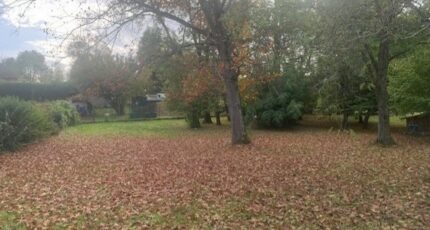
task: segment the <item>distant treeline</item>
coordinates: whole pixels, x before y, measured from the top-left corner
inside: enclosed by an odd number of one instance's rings
[[[65,99],[78,93],[77,89],[73,85],[69,83],[52,83],[48,84],[34,83],[28,83],[6,82],[0,82],[0,97],[10,96],[17,97],[24,100],[47,101],[54,100]]]

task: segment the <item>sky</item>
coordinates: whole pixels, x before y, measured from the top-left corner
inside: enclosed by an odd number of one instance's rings
[[[7,57],[13,57],[17,55],[21,51],[35,49],[39,48],[31,42],[40,41],[44,41],[47,39],[47,35],[38,28],[20,28],[11,24],[11,23],[4,19],[0,19],[0,59]]]
[[[67,34],[79,25],[79,22],[74,19],[74,16],[88,7],[94,7],[97,2],[97,7],[100,8],[99,0],[73,1],[45,0],[37,0],[36,3],[28,7],[23,6],[10,8],[4,7],[0,10],[0,59],[8,57],[16,57],[18,53],[27,50],[36,50],[45,55],[48,64],[61,63],[67,69],[72,64],[72,59],[66,55],[67,46],[71,40],[64,39],[64,35]],[[124,54],[130,50],[130,47],[137,48],[137,43],[142,31],[124,31],[119,38],[111,47],[114,52]],[[0,7],[5,3],[11,5],[15,0],[0,0]],[[50,33],[45,33],[47,28]]]

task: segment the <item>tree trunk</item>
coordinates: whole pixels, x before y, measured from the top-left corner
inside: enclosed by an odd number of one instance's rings
[[[116,113],[117,116],[121,116],[125,115],[125,104],[121,99],[117,98],[113,100],[112,104],[111,104],[113,108]]]
[[[226,70],[224,74],[224,80],[226,87],[228,103],[229,115],[231,120],[232,140],[232,144],[246,144],[250,142],[247,135],[241,108],[241,103],[239,94],[238,79],[235,73],[231,70]]]
[[[388,146],[394,144],[394,140],[391,136],[390,125],[390,119],[388,103],[388,94],[387,89],[382,86],[376,86],[376,90],[378,105],[378,130],[377,143]]]
[[[205,112],[204,114],[204,118],[203,123],[206,124],[213,124],[212,118],[210,112]]]
[[[210,29],[210,38],[214,41],[218,54],[219,59],[221,66],[221,76],[224,82],[227,94],[228,111],[231,120],[232,140],[232,144],[246,144],[250,142],[247,135],[244,120],[242,114],[238,83],[238,79],[239,73],[238,68],[234,63],[233,57],[234,45],[231,39],[231,33],[225,25],[225,21],[223,17],[226,13],[225,8],[225,1],[199,1],[205,16],[208,26]]]
[[[341,126],[341,130],[344,131],[344,130],[348,130],[348,113],[344,112],[343,115]]]
[[[281,58],[282,44],[282,37],[279,26],[273,29],[273,72],[277,74],[280,74],[282,70],[281,69],[282,61],[281,63],[282,56]],[[285,1],[283,0],[275,0],[274,2],[275,6],[274,13],[274,18],[273,20],[275,21],[276,25],[280,25],[282,23],[280,14],[282,14],[281,2]]]
[[[368,129],[369,120],[370,116],[370,114],[371,113],[367,112],[364,117],[362,125],[363,129]]]
[[[221,112],[217,111],[216,114],[216,124],[217,126],[221,126],[222,125],[221,120]]]
[[[389,40],[385,37],[381,37],[381,41],[379,46],[379,50],[376,77],[376,83],[375,88],[377,100],[378,112],[378,130],[377,143],[387,146],[391,145],[395,143],[391,135],[390,128],[390,120],[389,107],[388,100],[389,102],[388,85],[388,79],[389,53]]]
[[[225,101],[225,111],[227,115],[227,120],[230,122],[231,121],[230,116],[228,105]]]
[[[358,116],[358,120],[359,124],[363,124],[363,115],[361,111]]]
[[[201,126],[199,118],[199,114],[196,109],[192,109],[187,115],[187,121],[189,125],[190,128],[194,129],[201,128]]]
[[[125,114],[125,109],[123,105],[119,105],[119,107],[117,111],[117,114],[120,116],[124,116]]]

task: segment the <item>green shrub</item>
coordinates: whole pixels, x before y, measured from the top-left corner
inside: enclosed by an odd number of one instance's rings
[[[40,108],[30,102],[26,102],[14,97],[5,97],[0,99],[0,151],[9,150],[15,150],[25,144],[46,136],[52,134],[53,130],[52,122],[49,120],[49,116]]]
[[[304,107],[302,102],[304,98],[305,89],[296,78],[291,77],[282,77],[273,81],[262,87],[259,97],[255,102],[248,105],[246,109],[246,122],[250,123],[255,121],[258,126],[265,128],[283,128],[294,124],[302,117]]]
[[[254,108],[255,115],[257,123],[259,126],[267,128],[282,128],[294,124],[302,115],[302,110],[303,106],[301,103],[297,103],[294,99],[289,99],[287,95],[273,96],[272,94],[271,96],[267,96],[256,104]]]
[[[80,116],[76,109],[76,107],[72,104],[70,102],[61,100],[62,101],[57,101],[51,102],[47,105],[51,120],[53,121],[57,129],[60,130],[69,126],[72,126],[78,124],[80,120]]]

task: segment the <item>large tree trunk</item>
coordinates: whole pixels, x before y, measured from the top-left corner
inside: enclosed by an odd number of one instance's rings
[[[190,112],[187,115],[187,121],[189,125],[190,128],[194,129],[201,128],[201,126],[199,118],[199,114],[197,110],[193,108],[192,108]]]
[[[386,87],[379,85],[381,86],[376,86],[376,90],[378,105],[378,130],[377,143],[384,145],[390,145],[394,144],[394,141],[391,135],[390,126],[390,119],[388,101],[388,92],[386,88]],[[381,81],[385,81],[382,78]]]
[[[250,141],[247,135],[243,117],[242,113],[241,104],[239,93],[238,80],[232,71],[227,71],[226,75],[224,76],[224,80],[226,87],[228,103],[230,120],[231,120],[232,140],[232,144],[246,144],[250,142]]]
[[[388,84],[388,80],[389,54],[389,41],[386,36],[382,36],[379,48],[379,50],[376,77],[376,85],[375,89],[376,93],[378,110],[378,130],[377,143],[387,146],[391,145],[395,143],[391,135],[390,128],[390,122],[389,103]]]

